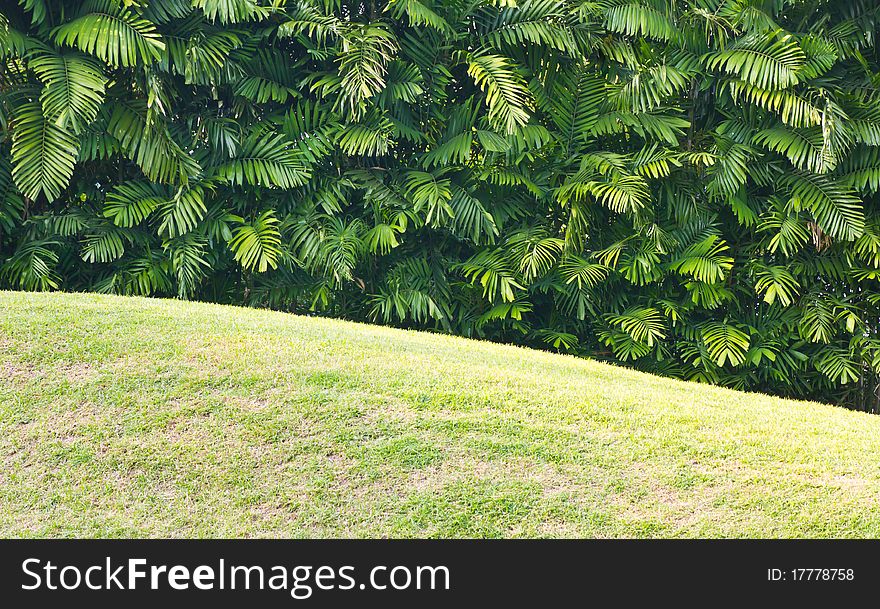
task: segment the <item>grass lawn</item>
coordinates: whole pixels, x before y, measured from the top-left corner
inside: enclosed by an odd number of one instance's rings
[[[785,400],[661,378],[572,357],[451,337],[218,305],[104,296],[0,292],[0,536],[277,537],[509,537],[880,536],[880,418],[826,405]]]

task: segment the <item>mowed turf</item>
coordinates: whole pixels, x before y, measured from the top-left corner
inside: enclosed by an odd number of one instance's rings
[[[0,293],[0,536],[278,537],[708,537],[880,536],[880,417],[820,404],[793,401],[665,379],[577,358],[457,338],[258,310],[195,303],[92,295]]]

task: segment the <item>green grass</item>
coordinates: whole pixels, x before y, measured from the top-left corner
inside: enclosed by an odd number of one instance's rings
[[[880,536],[880,418],[826,405],[791,401],[665,379],[582,359],[438,335],[217,305],[101,296],[0,292],[0,536],[342,537],[524,537]]]

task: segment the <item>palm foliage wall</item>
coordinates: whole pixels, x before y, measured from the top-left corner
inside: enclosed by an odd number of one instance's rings
[[[80,290],[201,299],[318,313],[521,343],[618,361],[661,374],[878,410],[880,365],[880,67],[876,41],[880,7],[874,0],[96,0],[73,1],[23,0],[0,13],[0,287],[31,290]]]

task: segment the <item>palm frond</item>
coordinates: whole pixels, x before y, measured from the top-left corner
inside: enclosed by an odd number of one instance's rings
[[[153,24],[130,10],[123,4],[109,0],[100,0],[89,3],[87,12],[53,29],[54,40],[57,44],[75,47],[85,53],[93,55],[115,67],[128,67],[144,64],[149,64],[161,59],[165,44]]]
[[[511,134],[529,121],[529,111],[533,103],[523,78],[517,71],[512,61],[505,57],[487,52],[468,53],[466,60],[468,71],[475,83],[484,93],[490,123],[501,132]]]
[[[69,126],[74,133],[79,133],[94,120],[103,101],[107,79],[98,63],[90,58],[78,53],[53,54],[39,54],[30,60],[30,66],[44,85],[40,98],[44,116],[60,128],[65,129]]]
[[[78,142],[73,134],[57,126],[54,121],[46,117],[39,102],[33,101],[22,104],[16,111],[16,128],[14,132],[11,152],[12,166],[12,176],[16,185],[23,195],[34,200],[42,194],[50,201],[55,200],[67,186],[73,173],[78,151]]]
[[[310,169],[303,161],[296,149],[291,146],[282,134],[272,133],[257,130],[244,141],[235,157],[217,168],[217,174],[233,185],[271,186],[288,189],[303,185],[310,175]]]
[[[279,221],[272,210],[266,210],[252,221],[246,221],[239,217],[234,218],[240,225],[233,233],[229,246],[233,252],[236,261],[240,262],[243,268],[263,273],[270,268],[278,268],[278,259],[281,253],[281,237],[278,227]]]

